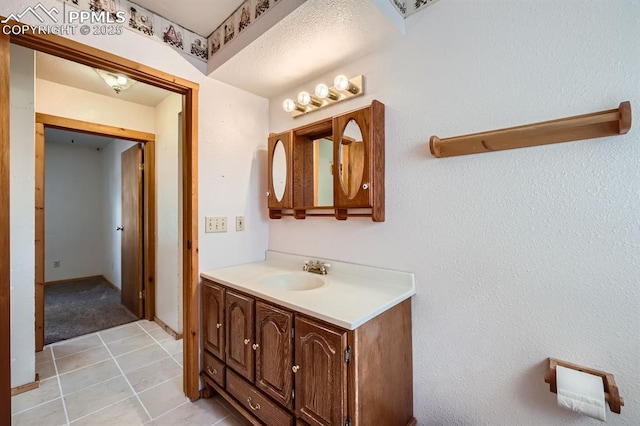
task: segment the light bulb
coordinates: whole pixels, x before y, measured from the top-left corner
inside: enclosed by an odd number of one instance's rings
[[[334,80],[334,84],[335,88],[341,91],[347,90],[349,88],[350,84],[349,80],[348,79],[345,75],[338,75]]]
[[[298,95],[298,103],[305,106],[310,104],[311,102],[311,97],[309,93],[305,91],[301,91]]]
[[[327,85],[322,83],[321,83],[316,86],[315,90],[315,94],[318,98],[323,99],[327,98],[329,94],[329,89]]]
[[[286,99],[284,100],[282,105],[284,110],[287,112],[291,112],[295,110],[296,109],[296,105],[294,101],[291,99]]]
[[[123,85],[127,84],[128,80],[126,77],[118,75],[116,79],[116,80],[119,85]]]

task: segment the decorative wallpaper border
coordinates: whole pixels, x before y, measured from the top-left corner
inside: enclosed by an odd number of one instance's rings
[[[415,13],[421,9],[438,0],[389,0],[390,2],[403,17],[405,18]]]
[[[196,58],[204,62],[208,60],[207,38],[190,31],[171,21],[128,0],[58,0],[65,4],[82,11],[106,11],[114,17],[118,11],[125,11],[126,19],[122,27],[157,39],[183,54]]]
[[[217,28],[207,38],[186,29],[175,23],[129,0],[57,0],[63,3],[81,11],[106,11],[114,15],[119,11],[125,11],[126,19],[123,27],[157,39],[183,54],[196,58],[204,62],[220,51],[254,23],[274,8],[282,0],[246,0]],[[438,0],[389,0],[399,13],[405,18]]]
[[[259,19],[272,10],[281,0],[245,0],[224,22],[210,34],[208,38],[209,54],[209,58],[217,53]]]

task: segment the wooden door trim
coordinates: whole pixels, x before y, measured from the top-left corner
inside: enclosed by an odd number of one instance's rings
[[[10,314],[10,208],[8,195],[10,190],[10,160],[9,156],[10,132],[9,102],[10,88],[9,82],[10,76],[10,48],[9,37],[0,32],[0,98],[2,102],[0,106],[0,193],[2,197],[0,204],[0,371],[4,372],[0,376],[0,424],[11,424],[11,383]]]
[[[155,141],[155,134],[101,124],[41,113],[36,113],[36,122],[41,123],[47,127],[101,136],[105,136],[137,142],[146,143]]]
[[[136,80],[183,95],[183,150],[184,154],[183,177],[183,319],[184,341],[184,393],[192,400],[199,399],[199,352],[198,293],[199,271],[198,244],[198,110],[198,84],[98,49],[55,35],[34,33],[29,31],[23,34],[7,36],[0,34],[0,95],[0,130],[0,161],[4,161],[0,178],[0,190],[8,194],[9,128],[9,51],[7,37],[12,43],[89,66],[122,73]],[[6,202],[0,209],[0,267],[0,308],[6,304],[6,309],[0,309],[7,318],[0,327],[0,366],[8,366],[3,371],[10,371],[9,280],[9,206]],[[10,391],[10,379],[0,374],[0,396]],[[10,407],[10,400],[1,398],[0,407]]]
[[[42,351],[44,344],[44,296],[45,274],[45,256],[44,252],[45,238],[44,211],[45,163],[45,129],[50,127],[69,131],[116,138],[143,144],[145,171],[143,194],[144,214],[144,263],[143,278],[145,282],[145,309],[143,315],[145,319],[152,321],[155,315],[156,233],[155,146],[155,134],[46,114],[36,113],[36,161],[35,184],[36,188],[35,215],[35,325],[36,351]]]
[[[35,127],[35,340],[36,352],[42,351],[44,344],[44,319],[45,267],[45,153],[45,125],[36,120]]]

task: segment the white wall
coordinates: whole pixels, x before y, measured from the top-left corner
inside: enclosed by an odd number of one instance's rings
[[[419,424],[444,425],[595,425],[601,423],[557,407],[554,395],[543,381],[546,357],[555,357],[613,373],[625,402],[621,415],[608,413],[607,425],[637,425],[640,418],[640,177],[640,127],[636,122],[627,135],[562,144],[443,159],[431,157],[428,146],[429,136],[454,136],[609,109],[626,100],[640,110],[640,25],[640,1],[495,1],[449,0],[435,3],[407,20],[407,37],[389,49],[359,60],[331,74],[366,75],[366,96],[293,121],[281,109],[282,100],[303,88],[294,88],[270,101],[270,131],[278,132],[380,100],[386,104],[386,223],[376,224],[366,219],[351,218],[344,222],[323,218],[273,220],[269,222],[269,249],[412,271],[416,273],[417,294],[413,300],[414,407]],[[303,86],[307,90],[322,78]]]
[[[120,140],[114,140],[101,149],[103,178],[102,183],[102,206],[104,212],[102,225],[103,241],[102,275],[117,287],[121,289],[121,239],[122,233],[115,230],[118,226],[122,225],[122,218],[121,153],[136,144],[132,142]]]
[[[200,270],[263,259],[267,243],[267,219],[264,201],[266,162],[264,145],[268,134],[268,101],[264,99],[208,78],[176,52],[159,41],[125,30],[122,35],[109,37],[77,34],[70,39],[123,57],[197,83],[199,84],[199,174],[199,248]],[[118,117],[74,105],[74,100],[57,95],[49,101],[38,99],[38,111],[59,115],[64,111],[74,111],[73,118],[152,132],[155,126],[122,108]],[[15,352],[30,370],[33,378],[33,291],[30,283],[29,294],[20,295],[12,301],[12,309],[31,314],[28,319],[21,318],[19,329],[28,344]],[[204,234],[204,215],[226,215],[230,217],[245,214],[246,227],[244,232],[236,233],[233,226],[227,234]],[[0,3],[0,14],[7,16],[11,13],[23,10],[27,5],[23,0],[7,0]],[[31,225],[19,234],[13,225],[17,237],[26,235],[23,260],[33,254],[33,230]],[[25,173],[26,178],[33,179],[27,171],[33,169],[33,154],[19,161],[13,171]],[[34,207],[15,206],[11,207],[22,214],[32,214]],[[57,0],[43,0],[43,5],[48,8],[60,5]],[[24,191],[25,199],[33,200],[33,192]],[[24,22],[38,24],[30,17],[24,16]],[[48,93],[57,93],[50,84]],[[21,374],[17,369],[11,375]],[[38,95],[42,89],[38,82]]]
[[[55,143],[45,143],[45,282],[92,276],[102,275],[104,242],[103,237],[103,190],[102,153],[94,148]],[[55,259],[60,261],[60,268],[53,267]]]
[[[179,114],[182,109],[182,95],[172,94],[156,106],[155,112],[156,132],[156,174],[162,178],[156,180],[157,199],[156,212],[157,216],[156,289],[156,316],[162,321],[178,333],[182,333],[182,243],[182,226],[179,207],[182,201],[179,192],[182,184],[180,163],[179,122]]]
[[[121,100],[41,79],[36,79],[36,108],[37,112],[85,121],[153,133],[155,125],[154,118],[155,108]]]
[[[10,53],[10,212],[11,233],[10,238],[11,262],[10,282],[11,290],[11,386],[15,387],[27,383],[33,382],[35,377],[34,332],[34,288],[35,272],[34,268],[35,208],[35,158],[34,91],[34,55],[32,51],[11,44]]]

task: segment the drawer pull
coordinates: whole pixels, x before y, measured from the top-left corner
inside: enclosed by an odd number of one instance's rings
[[[244,344],[247,345],[250,343],[250,339],[244,339]]]
[[[213,375],[217,375],[218,373],[217,369],[213,369],[209,366],[207,366],[207,370],[209,373],[209,374]]]
[[[249,407],[254,411],[260,410],[260,408],[261,408],[259,403],[256,403],[254,406],[251,397],[248,397],[247,400]]]
[[[253,344],[252,347],[254,351],[258,349],[259,347],[259,345],[257,344]]]
[[[219,329],[223,326],[222,325],[221,323],[217,323],[216,326],[217,329]]]
[[[297,373],[298,372],[300,368],[299,365],[296,365],[292,367],[292,369],[293,373]]]

